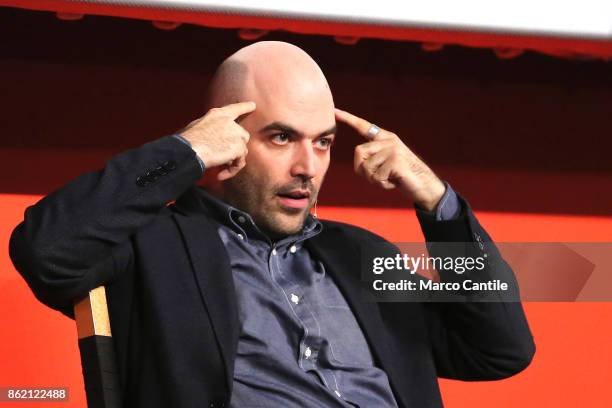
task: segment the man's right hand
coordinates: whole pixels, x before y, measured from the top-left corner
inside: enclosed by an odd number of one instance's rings
[[[247,146],[250,136],[248,132],[236,122],[237,118],[255,110],[256,106],[254,102],[241,102],[217,108],[210,109],[204,116],[190,123],[180,134],[184,138],[190,142],[191,146],[203,162],[206,168],[210,168],[226,164],[227,167],[220,171],[217,177],[221,180],[229,179],[239,172],[246,165]]]

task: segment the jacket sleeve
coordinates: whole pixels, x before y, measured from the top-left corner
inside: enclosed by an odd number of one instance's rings
[[[108,161],[103,169],[81,175],[71,182],[50,194],[26,209],[23,220],[14,230],[9,241],[9,253],[13,264],[26,281],[37,298],[46,305],[71,317],[74,300],[85,296],[88,291],[98,286],[112,282],[115,277],[131,265],[133,253],[130,238],[136,231],[149,223],[166,208],[166,203],[176,198],[195,183],[203,175],[194,150],[171,135],[130,150],[119,154]]]
[[[451,244],[446,249],[443,243],[461,243],[464,255],[486,258],[485,268],[471,275],[467,273],[459,275],[450,270],[440,272],[440,281],[455,281],[465,279],[480,281],[496,279],[509,283],[509,291],[505,293],[489,293],[486,299],[471,298],[472,295],[465,295],[461,301],[424,303],[427,323],[437,370],[440,377],[464,380],[494,380],[508,377],[521,371],[529,365],[535,353],[535,345],[520,300],[517,283],[510,267],[504,260],[489,236],[479,223],[465,200],[459,196],[462,212],[458,218],[448,221],[437,221],[428,213],[417,210],[417,215],[428,245],[434,242],[438,249],[430,248],[430,256],[444,256],[445,251],[453,252],[450,256],[457,256],[457,245]]]

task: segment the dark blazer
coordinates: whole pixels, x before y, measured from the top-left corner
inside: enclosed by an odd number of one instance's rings
[[[23,221],[15,228],[10,241],[10,257],[39,300],[71,317],[73,301],[101,284],[106,284],[111,324],[126,407],[202,407],[227,405],[231,395],[233,368],[239,332],[235,294],[228,256],[216,230],[198,204],[194,185],[202,174],[192,149],[170,136],[115,156],[102,170],[83,175],[28,208]],[[323,262],[351,306],[371,348],[376,362],[387,374],[399,405],[418,408],[442,406],[437,377],[471,380],[492,380],[510,376],[524,369],[531,361],[535,348],[520,302],[415,303],[363,303],[360,292],[359,252],[368,246],[381,245],[382,238],[360,228],[336,222],[324,222],[324,232],[308,241],[309,250]],[[428,241],[476,242],[489,257],[487,273],[513,275],[463,199],[464,212],[458,220],[438,222],[419,212],[423,233]]]

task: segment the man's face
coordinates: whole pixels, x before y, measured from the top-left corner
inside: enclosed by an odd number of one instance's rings
[[[259,228],[274,238],[277,238],[299,232],[317,196],[330,163],[330,148],[335,135],[335,121],[332,100],[324,95],[316,95],[317,91],[299,95],[285,95],[281,98],[264,97],[256,99],[257,109],[239,122],[251,135],[248,145],[246,165],[237,175],[223,183],[223,193],[225,201],[250,214]]]

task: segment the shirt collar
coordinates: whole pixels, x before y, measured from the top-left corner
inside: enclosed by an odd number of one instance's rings
[[[257,239],[265,241],[271,244],[273,243],[269,237],[259,229],[249,214],[232,206],[198,186],[197,191],[201,202],[207,211],[208,215],[220,223],[240,234],[246,239]],[[295,244],[317,235],[322,231],[323,225],[318,219],[309,214],[306,219],[303,227],[301,231],[295,234],[282,238],[276,242],[276,246],[287,244]]]

